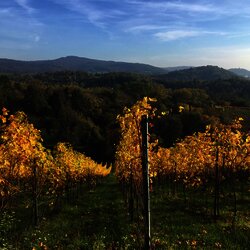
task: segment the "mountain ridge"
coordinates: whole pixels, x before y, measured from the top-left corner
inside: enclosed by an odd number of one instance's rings
[[[158,67],[142,63],[135,63],[118,61],[93,59],[85,57],[73,56],[73,55],[47,60],[35,60],[31,61],[17,60],[5,58],[0,58],[0,73],[19,73],[23,74],[65,71],[81,71],[91,73],[100,73],[121,72],[136,73],[150,75],[158,75],[162,78],[172,80],[192,80],[194,79],[203,80],[226,79],[237,76],[245,76],[249,73],[250,78],[250,71],[243,69],[232,69],[226,70],[226,69],[211,65],[195,67],[189,66],[163,67]]]
[[[76,71],[84,71],[92,73],[122,72],[129,72],[147,74],[151,75],[156,74],[163,74],[169,72],[163,68],[157,67],[147,64],[110,61],[100,60],[74,56],[67,56],[65,57],[61,57],[56,59],[46,60],[25,61],[9,59],[5,58],[0,59],[0,72],[5,73],[35,73],[48,72],[69,70]]]

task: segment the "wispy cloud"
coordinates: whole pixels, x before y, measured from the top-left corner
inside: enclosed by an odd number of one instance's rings
[[[178,30],[174,30],[176,31],[172,31],[160,32],[156,33],[155,36],[156,37],[163,41],[171,41],[183,38],[198,36],[200,33],[196,31],[192,31]]]
[[[249,14],[250,6],[246,1],[238,0],[240,1],[223,0],[219,1],[215,0],[190,0],[186,1],[184,0],[180,1],[176,0],[166,1],[161,0],[161,1],[155,0],[157,1],[151,0],[147,1],[133,0],[127,0],[128,3],[136,6],[143,11],[150,11],[153,13],[174,12],[178,13],[182,15],[202,15],[211,13],[214,14],[210,17],[217,16],[224,16],[224,15],[228,16],[242,14],[240,15]]]
[[[99,0],[99,3],[99,4],[95,3],[98,2],[98,1],[93,1],[87,0],[83,1],[77,0],[52,0],[56,3],[62,5],[69,10],[79,14],[81,15],[94,25],[101,28],[105,28],[109,24],[111,20],[123,15],[124,15],[124,12],[118,8],[117,9],[113,7],[114,8],[107,9],[100,5],[100,2],[105,2],[105,1]]]
[[[243,8],[244,5],[239,3],[232,3],[232,1],[227,0],[223,0],[219,2],[214,0],[193,0],[187,1],[173,0],[169,1],[157,0],[149,0],[145,1],[139,0],[122,0],[118,1],[114,0],[50,0],[79,15],[85,20],[98,27],[111,33],[122,32],[135,34],[142,33],[146,33],[152,37],[157,37],[162,40],[167,41],[202,35],[198,30],[205,25],[209,24],[209,22],[239,15],[239,12],[247,14],[250,8]],[[214,27],[210,28],[207,30],[216,34],[216,30],[214,33]],[[18,0],[21,1],[28,1],[26,0]],[[192,27],[190,32],[190,27]]]
[[[142,25],[138,25],[130,27],[124,30],[127,32],[138,33],[148,31],[162,30],[167,28],[167,26],[159,25],[148,24],[144,24]]]
[[[29,13],[32,13],[36,10],[29,5],[29,0],[15,0],[16,3],[25,10]]]
[[[209,31],[189,30],[171,30],[173,31],[159,32],[153,35],[163,41],[171,41],[180,39],[185,38],[191,37],[195,37],[207,35],[216,35],[223,36],[228,35],[224,32],[213,32]]]
[[[11,10],[10,8],[3,8],[1,9],[0,10],[0,15],[3,14],[10,14]]]
[[[148,2],[142,1],[136,1],[130,0],[132,1],[127,1],[131,4],[134,4],[139,6],[145,10],[152,10],[150,11],[156,10],[161,12],[166,11],[176,11],[195,12],[200,13],[200,12],[204,13],[205,12],[213,12],[216,10],[213,6],[213,5],[207,3],[201,4],[190,3],[186,3],[178,1],[146,1]]]
[[[231,38],[243,38],[250,37],[250,33],[247,29],[246,31],[237,32],[233,32],[227,35],[229,36],[226,37]]]
[[[0,41],[1,39],[0,48],[6,48],[10,49],[11,48],[16,49],[20,48],[21,49],[27,49],[31,47],[37,43],[41,40],[41,33],[44,25],[34,17],[30,11],[31,9],[26,6],[28,9],[25,9],[25,12],[29,10],[28,14],[21,11],[16,7],[10,6],[9,8],[5,8],[0,9]],[[20,0],[20,4],[28,3]]]

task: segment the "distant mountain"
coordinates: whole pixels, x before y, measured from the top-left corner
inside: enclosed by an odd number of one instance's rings
[[[173,67],[169,67],[163,68],[169,72],[176,71],[178,71],[186,69],[192,68],[192,66],[177,66]]]
[[[230,71],[216,66],[207,66],[197,67],[183,66],[162,68],[140,63],[134,63],[110,61],[91,59],[83,57],[72,56],[68,56],[52,60],[46,60],[26,61],[7,59],[0,59],[0,73],[41,73],[45,72],[68,71],[80,71],[94,73],[124,72],[137,73],[151,75],[159,75],[159,78],[166,80],[187,81],[196,79],[199,80],[205,80],[228,79],[236,76],[237,75],[250,76],[250,72],[243,69],[230,69]]]
[[[232,68],[228,70],[230,71],[236,74],[236,75],[248,78],[250,78],[250,71],[247,70],[242,68]]]
[[[207,81],[221,79],[229,79],[237,76],[234,73],[219,67],[218,66],[214,66],[208,65],[209,66],[194,67],[182,70],[174,71],[168,73],[164,75],[159,76],[159,78],[166,80],[183,81],[187,81],[200,80]]]
[[[26,61],[21,61],[9,59],[0,59],[0,73],[34,73],[49,72],[70,70],[71,71],[82,71],[96,73],[119,72],[129,72],[145,74],[153,75],[166,73],[168,71],[162,68],[152,66],[147,64],[121,62],[98,60],[81,57],[71,56],[66,56],[68,57],[63,57],[53,60]]]

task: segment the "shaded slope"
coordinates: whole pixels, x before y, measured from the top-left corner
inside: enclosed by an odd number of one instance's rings
[[[237,76],[235,74],[229,71],[224,69],[217,66],[212,66],[207,66],[195,67],[191,68],[177,71],[170,72],[167,74],[159,76],[162,79],[166,80],[183,81],[190,81],[197,80],[208,81],[220,79],[229,79]]]

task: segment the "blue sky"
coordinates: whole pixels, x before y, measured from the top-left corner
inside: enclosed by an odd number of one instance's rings
[[[224,68],[239,67],[250,69],[250,0],[174,0],[168,1],[156,0],[30,0],[0,0],[0,57],[25,60],[52,59],[63,56],[72,55],[87,57],[97,59],[146,63],[162,67],[186,65],[192,66],[207,65],[217,65]]]

